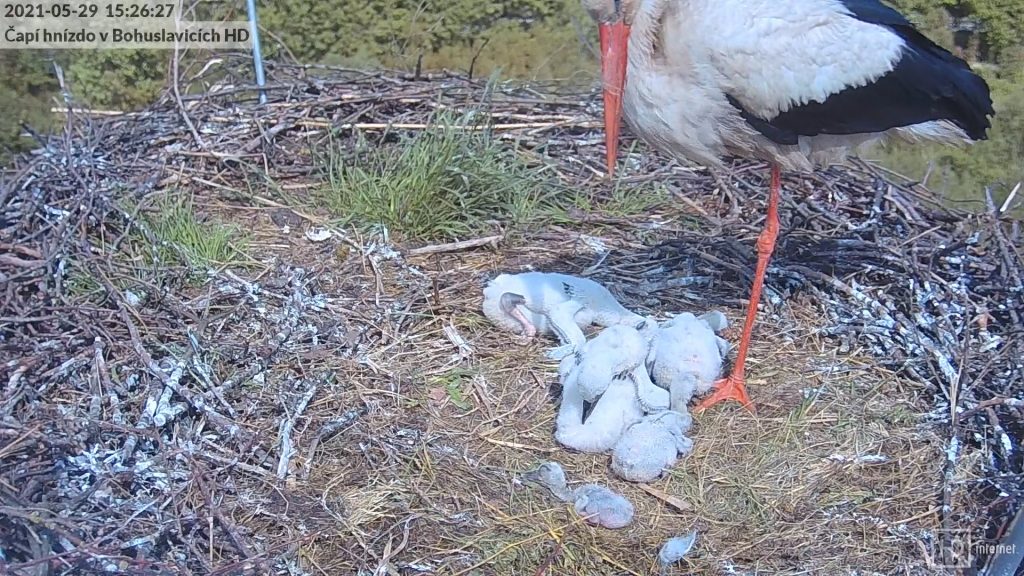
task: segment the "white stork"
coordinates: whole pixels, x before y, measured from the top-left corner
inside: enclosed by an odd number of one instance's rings
[[[614,172],[619,126],[623,110],[629,128],[653,147],[677,158],[683,158],[715,168],[729,155],[761,159],[772,166],[766,223],[757,241],[758,261],[736,363],[729,377],[716,382],[714,391],[695,408],[699,412],[720,401],[732,398],[753,412],[744,384],[744,366],[766,268],[779,230],[778,214],[780,170],[807,171],[838,160],[855,147],[889,139],[965,144],[984,139],[993,110],[987,84],[962,61],[923,36],[903,15],[875,0],[582,0],[584,7],[599,24],[608,171]]]

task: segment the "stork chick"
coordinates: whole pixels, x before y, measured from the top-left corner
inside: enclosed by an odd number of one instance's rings
[[[646,371],[645,362],[650,353],[651,343],[657,331],[653,328],[642,330],[620,325],[607,327],[573,353],[571,365],[564,358],[559,369],[564,372],[563,385],[572,382],[577,385],[585,401],[593,402],[604,393],[612,380],[618,378],[633,381],[642,406],[647,410],[668,407],[663,401],[665,396],[651,381]],[[657,323],[653,319],[645,321],[644,326],[656,327]]]
[[[668,407],[669,393],[653,384],[648,376],[645,363],[649,348],[647,338],[634,328],[623,326],[610,326],[586,343],[572,356],[562,360],[559,371],[563,374],[561,403],[556,420],[556,440],[564,446],[584,452],[599,453],[613,448],[627,427],[640,420],[645,411]],[[584,419],[584,402],[594,403],[589,415]]]
[[[624,479],[635,482],[648,482],[657,478],[666,470],[675,465],[678,455],[686,455],[693,449],[693,441],[684,435],[693,423],[690,414],[668,410],[650,414],[628,428],[614,447],[611,464],[613,471]]]
[[[728,326],[727,320],[722,312],[714,311],[697,317],[690,313],[682,313],[663,323],[654,337],[648,361],[651,377],[658,386],[669,390],[671,410],[687,414],[689,402],[695,394],[702,395],[710,390],[720,375],[724,358],[730,347],[727,341],[715,334]]]
[[[531,339],[537,335],[554,334],[561,341],[561,347],[549,353],[549,357],[561,358],[574,351],[586,341],[582,328],[595,324],[604,327],[622,324],[636,325],[644,321],[643,317],[624,308],[605,287],[591,280],[559,273],[527,272],[516,274],[502,274],[490,281],[484,290],[482,308],[486,317],[503,329]]]
[[[634,515],[634,507],[625,497],[606,487],[596,484],[586,484],[574,490],[569,490],[563,468],[556,462],[550,461],[542,464],[535,470],[524,474],[524,479],[546,486],[560,501],[573,502],[575,511],[589,523],[612,529],[617,529],[630,525]]]

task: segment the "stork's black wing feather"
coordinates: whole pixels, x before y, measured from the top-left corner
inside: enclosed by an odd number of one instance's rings
[[[840,0],[849,12],[853,14],[856,18],[865,22],[890,26],[912,26],[906,17],[896,10],[876,0]]]
[[[880,132],[893,128],[936,120],[948,120],[962,129],[974,140],[986,140],[986,131],[990,126],[989,116],[994,114],[988,84],[972,71],[966,63],[925,37],[901,14],[875,0],[840,0],[852,16],[862,21],[887,28],[900,36],[906,43],[902,56],[892,71],[863,86],[846,89],[831,95],[822,102],[810,102],[795,106],[773,118],[759,118],[743,109],[735,99],[730,99],[750,125],[771,140],[783,144],[796,144],[798,137],[825,134],[837,135]]]

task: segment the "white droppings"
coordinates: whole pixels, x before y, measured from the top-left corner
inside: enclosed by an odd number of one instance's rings
[[[1013,451],[1013,447],[1012,442],[1009,436],[1004,432],[1000,433],[1000,438],[1003,450],[1006,456],[1009,457]]]
[[[957,437],[953,435],[950,439],[946,452],[947,461],[951,463],[955,463],[959,450],[959,441]]]
[[[607,247],[603,240],[599,238],[585,234],[580,234],[580,241],[597,254],[602,254],[608,251]]]
[[[882,454],[871,454],[852,456],[848,456],[840,454],[833,454],[827,458],[832,461],[844,463],[867,464],[879,464],[889,462],[889,457]]]
[[[332,237],[332,232],[326,229],[313,227],[315,228],[310,228],[306,231],[305,236],[309,241],[316,243],[326,241]]]

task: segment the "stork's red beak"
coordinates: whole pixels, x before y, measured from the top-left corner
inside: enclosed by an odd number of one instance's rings
[[[602,23],[599,27],[603,89],[604,111],[604,119],[606,135],[606,159],[609,176],[613,175],[617,157],[617,149],[622,110],[622,96],[625,82],[627,62],[627,50],[630,28],[623,21],[611,23]]]

